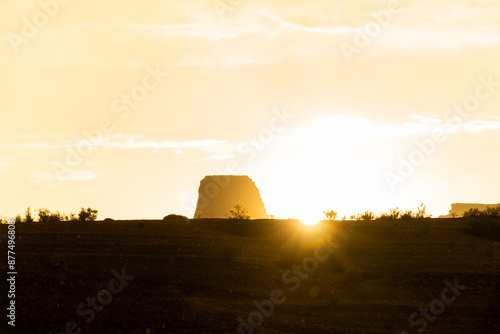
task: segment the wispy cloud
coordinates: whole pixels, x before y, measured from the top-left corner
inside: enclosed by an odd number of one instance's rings
[[[93,171],[83,170],[85,171],[68,171],[59,176],[58,180],[55,173],[39,173],[30,175],[29,178],[31,181],[37,183],[47,181],[83,181],[93,179],[97,177],[97,174]]]
[[[471,132],[481,132],[487,130],[499,130],[500,128],[500,122],[486,121],[472,121],[467,123],[466,123],[461,127],[465,130]]]
[[[294,22],[285,20],[274,15],[267,11],[263,10],[261,12],[262,16],[274,22],[287,29],[280,31],[284,34],[288,29],[288,32],[293,31],[297,31],[330,35],[339,35],[343,34],[356,32],[356,29],[349,26],[325,27],[320,26],[312,27],[303,26]]]
[[[188,141],[157,141],[142,139],[142,136],[134,135],[115,135],[107,135],[98,142],[91,143],[86,139],[77,139],[60,141],[56,140],[50,141],[38,141],[43,138],[35,137],[29,137],[35,141],[27,142],[13,142],[0,144],[0,148],[5,149],[24,149],[28,150],[33,149],[39,150],[44,149],[76,148],[84,146],[93,149],[115,148],[128,149],[145,149],[149,148],[156,149],[177,149],[204,148],[227,143],[226,140],[207,139]]]
[[[447,133],[456,133],[465,131],[470,132],[480,132],[490,130],[496,130],[500,129],[500,121],[492,121],[476,120],[464,123],[445,123],[436,117],[430,117],[422,115],[412,114],[408,122],[398,123],[386,123],[366,118],[342,115],[337,115],[316,117],[311,124],[295,131],[291,137],[317,139],[318,143],[329,143],[334,142],[338,139],[345,139],[349,138],[358,139],[369,137],[379,138],[396,137],[407,137],[431,134],[434,130],[438,128]]]
[[[202,160],[226,160],[233,159],[235,156],[231,154],[215,154],[217,155],[212,155]]]
[[[430,117],[423,115],[416,114],[412,114],[408,117],[413,120],[414,120],[419,123],[424,124],[438,124],[442,123],[442,120],[438,117]]]
[[[215,13],[187,14],[174,22],[156,20],[136,22],[130,21],[92,21],[61,25],[50,25],[42,29],[44,34],[39,37],[48,45],[58,44],[57,50],[46,48],[25,56],[25,60],[33,64],[51,67],[75,67],[87,64],[95,66],[117,68],[142,67],[150,61],[172,67],[211,66],[237,66],[243,64],[275,62],[283,57],[283,50],[295,52],[312,42],[309,36],[314,36],[317,45],[334,45],[341,40],[352,40],[356,34],[363,33],[368,22],[372,22],[383,10],[387,10],[387,1],[369,5],[350,6],[333,1],[321,3],[319,11],[317,6],[300,4],[266,5],[262,3],[245,6],[241,13],[222,25],[217,21]],[[429,48],[438,49],[467,46],[485,46],[500,45],[500,7],[496,4],[481,5],[479,1],[458,5],[452,3],[424,5],[412,0],[402,6],[403,10],[384,29],[383,36],[377,39],[377,44],[399,48]],[[6,32],[0,38],[8,43]],[[225,48],[230,52],[219,52]]]
[[[147,148],[162,149],[175,149],[198,148],[203,148],[207,147],[226,143],[227,141],[223,140],[207,139],[202,140],[186,141],[179,142],[175,141],[165,141],[161,142],[146,140],[141,140],[137,141],[133,138],[132,138],[122,142],[109,143],[105,146],[110,147],[117,147],[127,149],[143,149]]]

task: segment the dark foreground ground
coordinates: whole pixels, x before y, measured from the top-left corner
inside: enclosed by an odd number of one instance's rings
[[[462,219],[433,219],[407,222],[335,222],[311,228],[289,221],[250,221],[242,223],[220,220],[103,222],[17,225],[16,270],[16,328],[7,326],[7,280],[0,282],[2,317],[0,332],[15,333],[83,333],[239,333],[271,333],[500,333],[500,255],[498,243],[465,234]],[[1,239],[2,257],[0,264],[3,278],[7,273],[5,239]],[[102,307],[98,313],[84,303],[78,313],[79,304],[98,298],[94,307]],[[122,267],[128,277],[122,282],[114,279],[113,269],[122,274]],[[461,287],[447,290],[446,280]],[[413,313],[430,306],[435,313],[425,310],[423,315]],[[301,265],[295,273],[289,272],[293,265]],[[254,301],[264,305],[260,312]],[[113,288],[114,294],[102,290]],[[0,232],[7,233],[5,224]],[[274,296],[273,302],[264,302]],[[328,246],[317,250],[318,245]]]

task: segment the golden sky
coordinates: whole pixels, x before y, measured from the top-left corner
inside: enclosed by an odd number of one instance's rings
[[[331,208],[346,216],[366,210],[387,211],[393,207],[413,210],[423,201],[434,215],[447,213],[451,202],[500,203],[500,154],[500,0],[331,1],[297,0],[150,0],[146,1],[116,0],[4,0],[0,2],[0,93],[0,186],[0,215],[9,216],[24,212],[27,206],[72,212],[86,205],[100,210],[99,218],[160,218],[169,213],[193,214],[200,180],[210,174],[247,174],[256,182],[269,214],[284,218],[321,217],[322,211]]]

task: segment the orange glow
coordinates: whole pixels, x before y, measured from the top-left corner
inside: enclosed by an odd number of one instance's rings
[[[311,219],[303,219],[302,218],[301,223],[307,226],[313,226],[318,224],[319,222],[319,220]]]

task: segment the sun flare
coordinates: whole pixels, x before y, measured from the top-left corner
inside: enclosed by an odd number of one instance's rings
[[[319,222],[319,220],[311,218],[307,218],[309,219],[302,219],[299,221],[303,222],[301,223],[307,226],[313,226],[318,224]]]

